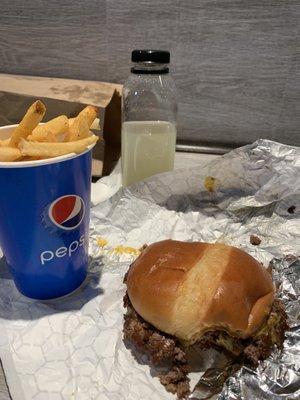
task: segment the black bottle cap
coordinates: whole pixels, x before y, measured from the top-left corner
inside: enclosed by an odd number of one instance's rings
[[[132,51],[131,60],[133,62],[151,62],[163,64],[167,64],[170,63],[170,53],[169,51],[157,50],[153,50],[147,49],[145,50],[134,50]]]

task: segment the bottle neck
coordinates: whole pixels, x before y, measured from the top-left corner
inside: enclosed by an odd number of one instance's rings
[[[131,73],[136,74],[165,74],[169,73],[169,71],[168,64],[163,64],[152,62],[137,62],[139,63],[134,63],[133,67],[131,69]]]

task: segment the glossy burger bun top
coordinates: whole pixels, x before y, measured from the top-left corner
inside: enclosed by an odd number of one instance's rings
[[[146,247],[138,258],[131,266],[127,276],[127,290],[131,303],[139,315],[158,329],[166,333],[173,335],[190,344],[194,343],[207,331],[222,329],[233,335],[244,338],[251,336],[260,328],[270,311],[274,298],[275,291],[270,274],[263,266],[247,253],[237,248],[221,244],[212,244],[196,242],[184,242],[169,240],[165,240]]]

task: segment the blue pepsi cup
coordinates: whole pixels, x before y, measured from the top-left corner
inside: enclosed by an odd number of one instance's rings
[[[21,293],[28,297],[36,299],[51,299],[66,295],[78,288],[86,278],[88,265],[88,249],[91,173],[91,147],[79,155],[72,154],[45,160],[18,162],[0,162],[0,245],[12,275],[15,285]],[[12,127],[0,128],[0,135],[3,139],[8,135]]]

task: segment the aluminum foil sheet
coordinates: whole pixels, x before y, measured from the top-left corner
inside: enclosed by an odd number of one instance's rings
[[[300,398],[299,291],[300,266],[297,258],[300,252],[300,149],[265,140],[260,140],[255,143],[233,151],[200,168],[196,167],[155,176],[130,188],[120,190],[110,199],[92,208],[91,215],[91,264],[89,276],[84,286],[70,297],[49,302],[37,302],[26,299],[17,292],[2,260],[0,264],[0,353],[13,400],[74,400],[164,400],[176,398],[161,386],[155,372],[143,355],[135,354],[124,345],[122,338],[123,313],[122,298],[125,292],[123,276],[143,244],[170,238],[179,240],[219,242],[235,245],[247,251],[267,267],[272,261],[274,278],[278,286],[278,294],[285,304],[291,328],[287,335],[283,351],[274,350],[271,357],[254,370],[244,367],[229,378],[220,393],[213,395],[209,393],[199,398],[251,400],[258,399],[296,399]],[[202,357],[206,365],[201,372],[191,374],[191,384],[195,385],[208,366],[214,368],[217,352],[207,352]],[[250,235],[256,235],[261,241],[259,245],[250,244]]]

